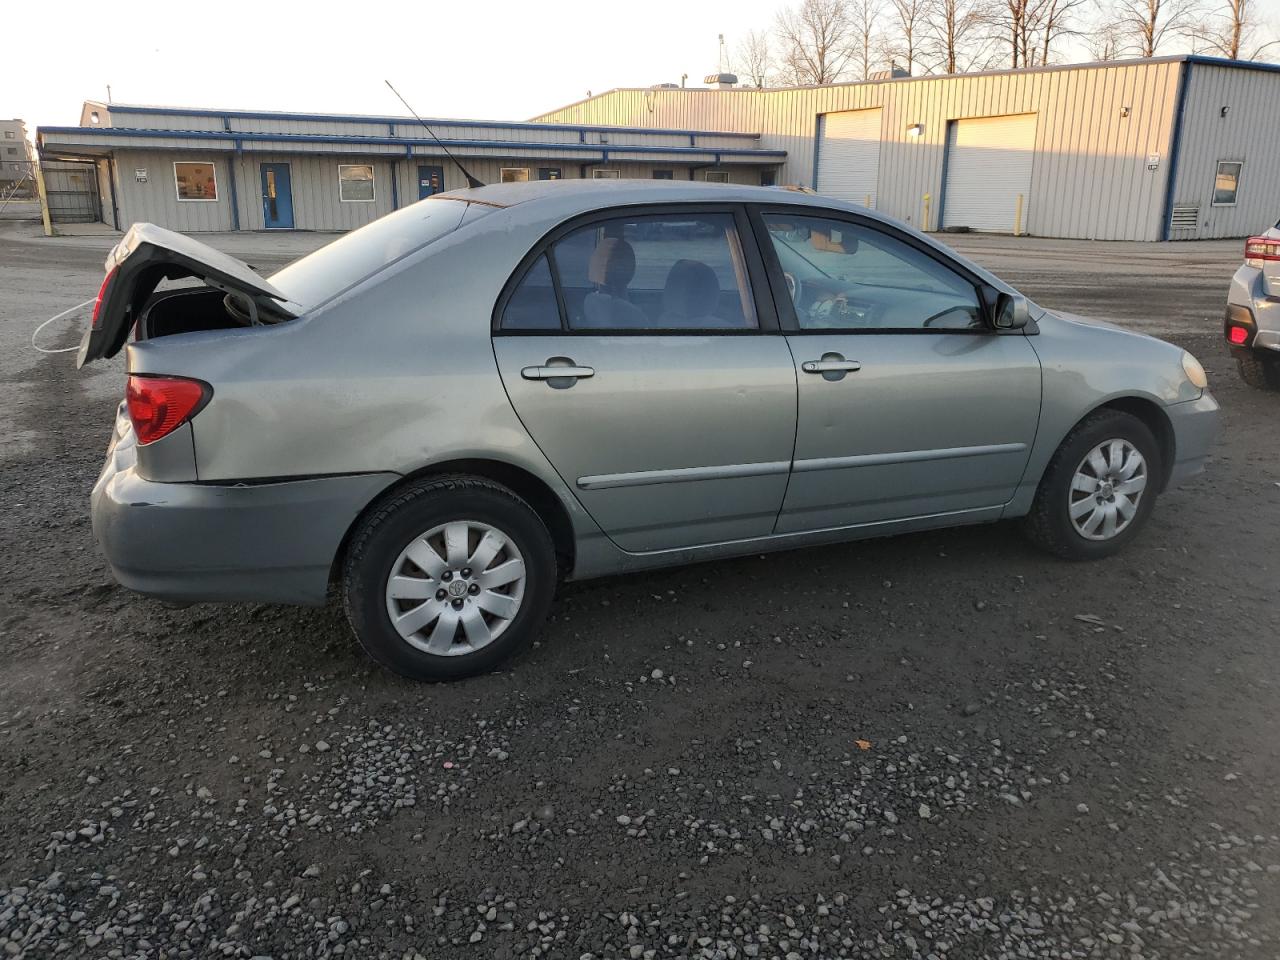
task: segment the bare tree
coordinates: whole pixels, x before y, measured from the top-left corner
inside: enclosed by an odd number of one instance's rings
[[[969,70],[990,45],[989,39],[982,39],[981,33],[987,22],[986,0],[929,0],[923,27],[925,44],[939,71],[951,74]]]
[[[822,84],[834,82],[842,77],[853,55],[853,29],[844,0],[803,0],[797,8],[783,10],[778,14],[776,28],[781,72],[789,82],[797,84]]]
[[[1114,10],[1116,22],[1130,47],[1143,57],[1154,57],[1163,43],[1188,29],[1195,10],[1195,0],[1117,0]]]
[[[865,80],[869,79],[879,59],[879,50],[883,45],[878,36],[878,28],[884,13],[883,0],[849,0],[848,8],[852,29],[854,50],[852,60],[854,71],[859,78]]]
[[[988,11],[988,21],[997,43],[1008,48],[1009,54],[1009,65],[1014,68],[1035,66],[1040,49],[1037,37],[1043,18],[1044,10],[1047,0],[997,0]]]
[[[893,58],[904,60],[909,73],[915,76],[925,42],[926,20],[928,16],[930,0],[889,0],[890,17],[894,27],[894,36],[887,45],[887,50]]]
[[[1085,44],[1093,61],[1108,61],[1117,59],[1121,56],[1122,40],[1121,32],[1117,24],[1111,19],[1104,17],[1093,23],[1084,36]]]
[[[753,29],[747,32],[739,43],[736,51],[739,68],[748,84],[757,88],[762,88],[766,85],[772,66],[772,56],[767,32]]]
[[[1258,36],[1260,26],[1256,13],[1256,0],[1219,0],[1214,8],[1203,11],[1187,32],[1198,48],[1229,59],[1257,59],[1266,49],[1280,44],[1280,38],[1259,44]]]
[[[1075,25],[1076,12],[1086,4],[1087,0],[1047,0],[1041,5],[1038,28],[1039,63],[1044,64],[1051,62],[1053,42],[1065,36],[1078,36],[1080,32]]]

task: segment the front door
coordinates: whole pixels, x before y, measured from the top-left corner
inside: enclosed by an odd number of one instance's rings
[[[756,249],[739,243],[745,219],[731,208],[658,208],[651,212],[606,213],[553,237],[549,253],[537,257],[505,299],[493,344],[504,384],[521,420],[552,465],[607,535],[625,551],[646,552],[761,536],[771,533],[785,492],[795,431],[796,375],[785,340],[777,331],[771,303],[754,295],[767,290]]]
[[[798,416],[793,471],[777,530],[784,533],[996,509],[1011,499],[1025,469],[1039,419],[1041,374],[1038,356],[1022,333],[1000,334],[987,326],[975,283],[942,256],[865,222],[778,211],[763,214],[763,232],[789,298],[780,305],[798,376]]]
[[[269,229],[276,228],[294,228],[294,221],[291,190],[290,165],[286,163],[261,163],[262,194],[264,215],[264,226]]]
[[[440,192],[444,189],[443,167],[432,165],[418,165],[418,198],[422,200]]]

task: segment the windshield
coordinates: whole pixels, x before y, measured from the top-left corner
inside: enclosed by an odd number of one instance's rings
[[[272,275],[269,281],[293,302],[310,309],[338,294],[383,268],[457,228],[471,204],[455,200],[429,199],[417,202],[345,235]],[[491,208],[480,208],[487,213]]]

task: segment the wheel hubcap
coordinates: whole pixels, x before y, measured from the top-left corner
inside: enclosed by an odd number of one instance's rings
[[[1129,441],[1117,438],[1103,441],[1085,456],[1074,474],[1069,495],[1069,514],[1076,531],[1087,539],[1098,541],[1109,540],[1125,530],[1135,517],[1148,480],[1147,465],[1142,455]]]
[[[521,607],[526,579],[524,560],[513,540],[490,524],[466,520],[442,524],[411,540],[393,564],[385,591],[387,611],[393,625],[404,641],[428,654],[453,657],[474,652],[493,642],[508,628]]]

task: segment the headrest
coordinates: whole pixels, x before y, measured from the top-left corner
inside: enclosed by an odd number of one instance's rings
[[[588,270],[588,279],[598,286],[608,289],[623,289],[629,284],[635,273],[635,257],[633,249],[629,243],[619,238],[607,237],[599,242],[592,254]]]
[[[683,318],[705,317],[713,314],[718,305],[720,292],[718,279],[713,269],[701,261],[682,259],[673,264],[666,281],[663,299],[664,310],[672,315]]]

